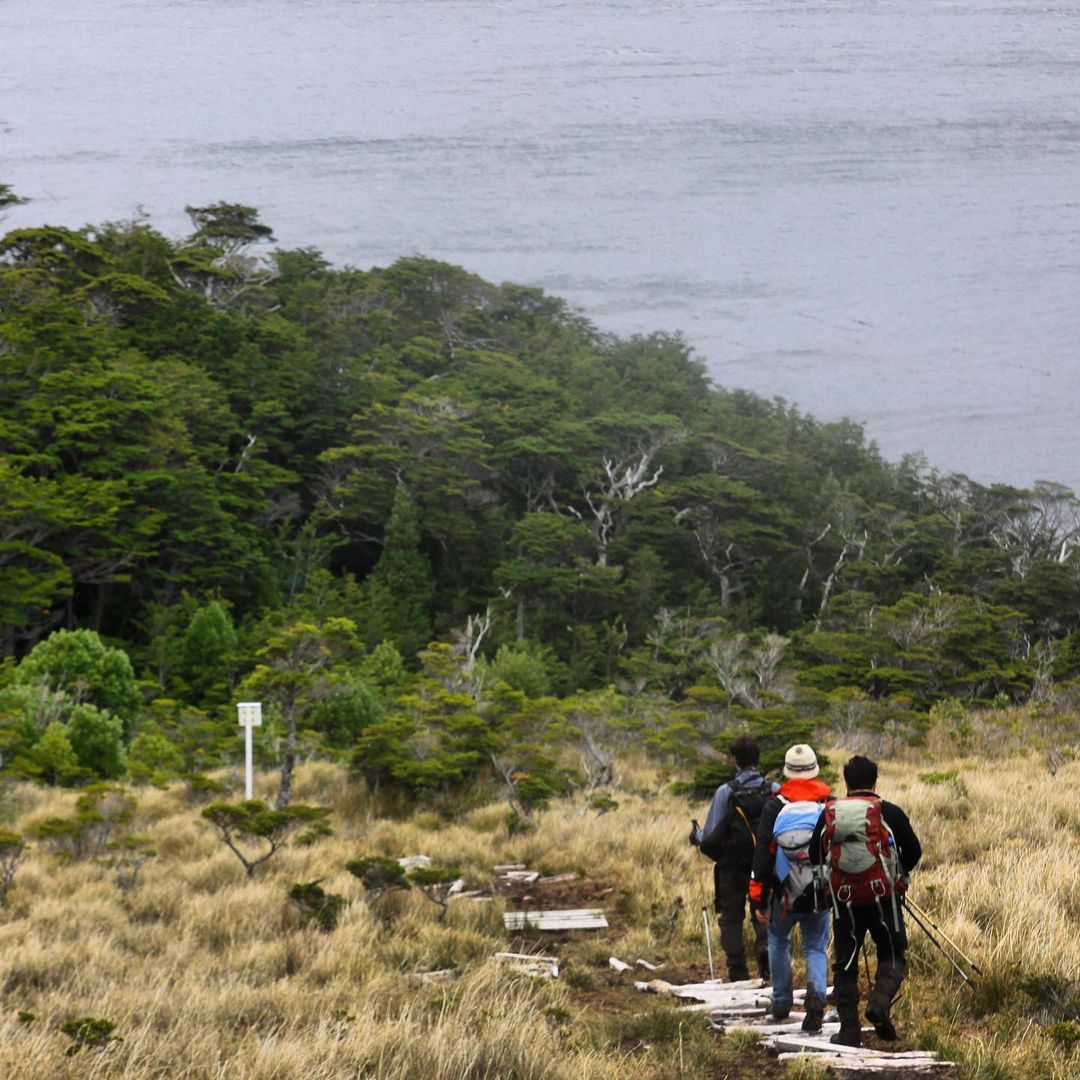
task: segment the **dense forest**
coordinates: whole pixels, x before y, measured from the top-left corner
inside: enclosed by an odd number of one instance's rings
[[[372,270],[333,267],[313,248],[281,251],[254,209],[225,203],[189,209],[191,235],[170,240],[142,219],[81,228],[17,228],[0,240],[0,701],[0,752],[6,773],[74,785],[96,777],[157,781],[225,766],[237,760],[236,700],[262,699],[268,715],[258,752],[282,770],[282,803],[295,760],[320,753],[347,759],[372,787],[434,793],[495,776],[522,814],[567,787],[600,783],[630,744],[677,764],[694,762],[745,724],[766,735],[866,729],[917,741],[934,709],[961,718],[965,705],[1067,704],[1080,673],[1080,504],[1069,489],[1045,482],[1028,491],[937,472],[917,456],[886,462],[856,422],[821,423],[783,402],[712,384],[702,362],[678,335],[615,338],[540,289],[486,282],[460,268],[415,256]]]

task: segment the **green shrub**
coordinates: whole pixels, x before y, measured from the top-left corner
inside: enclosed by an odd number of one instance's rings
[[[67,726],[67,736],[80,766],[104,779],[115,779],[122,775],[124,768],[123,726],[119,717],[87,704],[81,704],[72,707]]]
[[[349,900],[339,895],[326,893],[322,888],[319,881],[294,884],[289,890],[288,896],[299,909],[301,918],[301,924],[306,927],[313,924],[325,934],[335,930],[343,909],[348,906]]]
[[[59,1029],[73,1041],[66,1051],[66,1056],[74,1056],[84,1049],[102,1049],[112,1042],[123,1041],[120,1037],[113,1034],[116,1024],[108,1019],[89,1017],[82,1017],[65,1022]]]
[[[162,786],[183,772],[183,759],[178,749],[152,724],[135,736],[131,742],[126,758],[128,775],[134,783]]]

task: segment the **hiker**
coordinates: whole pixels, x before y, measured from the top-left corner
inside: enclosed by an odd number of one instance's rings
[[[786,751],[784,769],[785,782],[764,808],[759,825],[750,885],[750,895],[756,921],[767,928],[769,962],[772,979],[771,1014],[777,1020],[788,1019],[793,1001],[790,942],[793,927],[799,924],[807,973],[807,992],[802,1029],[810,1033],[822,1030],[827,984],[827,952],[829,928],[829,906],[823,891],[818,887],[808,849],[815,828],[831,788],[818,778],[819,765],[812,747],[798,743]]]
[[[743,935],[752,857],[754,852],[757,824],[763,808],[778,786],[765,779],[758,770],[760,752],[756,740],[749,736],[741,736],[732,743],[730,750],[732,765],[737,770],[734,779],[716,789],[703,828],[693,821],[689,842],[714,861],[715,909],[719,917],[721,946],[726,956],[728,981],[741,981],[749,978]],[[753,922],[757,968],[763,981],[769,979],[769,959],[764,928]]]
[[[834,964],[834,999],[842,1026],[831,1042],[858,1047],[862,1039],[859,1015],[858,957],[868,932],[876,947],[877,967],[865,1014],[880,1039],[891,1041],[898,1037],[889,1013],[904,976],[907,941],[903,915],[903,898],[909,875],[921,859],[921,845],[904,811],[876,795],[878,766],[866,757],[855,755],[843,767],[848,796],[830,802],[811,839],[811,856],[826,872],[833,912]]]

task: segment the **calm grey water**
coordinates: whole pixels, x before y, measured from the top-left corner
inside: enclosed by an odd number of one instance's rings
[[[488,278],[536,283],[571,300],[601,326],[621,333],[681,328],[720,383],[785,397],[825,420],[847,415],[864,423],[889,457],[923,449],[931,464],[988,481],[1060,480],[1080,491],[1075,415],[1080,396],[1080,5],[1059,0],[806,0],[475,0],[0,0],[0,178],[36,202],[7,216],[7,227],[48,221],[75,225],[130,216],[141,206],[170,234],[184,232],[183,204],[226,199],[257,205],[284,245],[317,244],[334,260],[365,267],[417,252],[458,263]]]

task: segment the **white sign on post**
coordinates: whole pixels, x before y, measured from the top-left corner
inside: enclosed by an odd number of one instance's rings
[[[261,702],[242,702],[237,704],[238,722],[245,730],[245,796],[247,800],[253,800],[253,743],[252,728],[261,725],[262,721]]]

